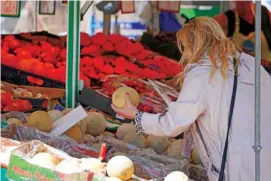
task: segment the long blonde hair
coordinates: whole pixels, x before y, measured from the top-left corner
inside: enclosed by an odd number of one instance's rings
[[[209,57],[213,67],[210,73],[210,80],[216,71],[218,60],[221,64],[220,71],[224,79],[226,79],[229,66],[228,60],[229,56],[236,57],[235,55],[237,51],[237,49],[232,40],[231,40],[225,36],[224,32],[219,24],[213,18],[207,17],[199,17],[192,19],[189,23],[185,24],[183,28],[177,32],[177,43],[182,54],[182,57],[180,61],[185,67],[188,64],[195,63],[199,62],[206,52]],[[181,72],[178,76],[178,82],[181,83],[183,82],[183,77]]]

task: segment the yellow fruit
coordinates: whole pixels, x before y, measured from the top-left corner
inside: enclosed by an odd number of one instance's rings
[[[104,116],[102,114],[98,113],[92,113],[94,112],[90,113],[89,114],[86,118],[83,119],[86,121],[86,125],[87,129],[86,132],[89,134],[93,136],[98,136],[105,131],[106,126],[105,121],[106,121]]]
[[[127,133],[124,137],[124,142],[131,144],[139,148],[144,148],[145,146],[145,142],[146,142],[144,137],[140,135],[139,135],[136,133],[130,132],[132,133]]]
[[[128,133],[133,133],[131,132],[135,133],[136,131],[136,129],[134,125],[132,124],[125,123],[121,125],[120,125],[116,133],[117,138],[121,140],[123,140],[125,135]]]
[[[40,131],[49,132],[52,130],[52,123],[53,123],[52,119],[48,113],[44,111],[35,111],[28,117],[27,124],[29,127],[33,127],[39,129]]]
[[[167,152],[167,155],[181,159],[183,158],[182,155],[183,143],[183,139],[179,139],[175,141],[174,141],[168,148],[166,152]]]
[[[84,136],[82,133],[80,126],[77,124],[75,125],[66,131],[64,134],[72,138],[77,141],[81,141],[83,140],[83,136]]]
[[[147,147],[151,147],[152,148],[159,154],[165,152],[168,147],[169,147],[170,143],[171,142],[167,139],[169,138],[164,137],[150,136],[148,136],[146,142]]]
[[[133,163],[128,157],[124,156],[116,156],[112,158],[111,158],[108,163],[107,166],[107,174],[111,177],[115,177],[121,179],[122,181],[126,181],[130,179],[133,176],[134,172],[134,167]]]
[[[31,163],[32,163],[41,167],[45,167],[47,168],[54,169],[56,165],[58,165],[61,160],[57,157],[49,153],[45,152],[41,152],[34,155],[35,156],[31,159]]]
[[[175,172],[172,172],[166,176],[164,181],[189,181],[189,179],[187,175],[182,172],[178,171],[173,171]]]
[[[195,147],[192,151],[191,156],[192,162],[196,164],[201,164],[201,162],[198,151]]]
[[[78,124],[81,129],[83,136],[85,134],[87,129],[86,125],[86,121],[84,119],[82,120],[78,123]]]
[[[106,131],[102,133],[99,135],[104,136],[114,137],[116,136],[112,133],[110,132],[106,132]]]
[[[23,125],[22,121],[16,118],[11,118],[6,121],[10,124],[20,125]]]
[[[90,142],[95,140],[95,137],[91,136],[93,135],[85,134],[84,137],[84,141],[90,141]]]
[[[123,181],[119,179],[120,178],[112,177],[108,177],[104,179],[106,180],[104,181]]]
[[[81,159],[80,169],[86,170],[90,171],[94,173],[102,173],[104,172],[105,174],[106,169],[106,165],[99,160],[100,159],[92,158],[85,158]]]
[[[78,172],[79,170],[79,165],[80,165],[79,161],[75,160],[77,159],[70,158],[72,159],[67,159],[63,160],[57,165],[55,169],[57,170],[55,171],[59,171],[59,172],[68,174]]]
[[[121,108],[125,107],[126,103],[126,95],[128,92],[129,96],[129,97],[133,105],[137,107],[139,105],[140,99],[139,95],[135,89],[128,87],[121,87],[114,91],[114,92],[112,96],[112,101],[113,105],[119,108]]]
[[[129,156],[125,153],[120,152],[116,152],[112,154],[112,157],[121,155],[124,156]]]
[[[73,110],[72,108],[68,108],[62,111],[64,115],[68,114],[69,112]]]
[[[54,122],[58,120],[59,119],[64,116],[63,112],[62,112],[58,110],[50,110],[52,111],[48,111],[48,113]]]

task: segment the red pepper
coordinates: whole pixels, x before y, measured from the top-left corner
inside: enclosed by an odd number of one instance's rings
[[[104,143],[103,143],[100,150],[99,159],[102,161],[105,159],[107,150],[107,145]]]
[[[91,44],[91,40],[90,36],[86,33],[84,32],[80,32],[80,45],[84,47],[89,46]]]

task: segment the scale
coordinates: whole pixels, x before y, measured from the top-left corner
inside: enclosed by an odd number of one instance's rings
[[[117,14],[119,11],[121,7],[121,5],[120,1],[102,1],[97,4],[96,5],[97,9],[103,12],[103,33],[106,34],[110,34],[111,24],[111,15],[113,14]],[[116,22],[117,20],[117,15],[116,17]]]

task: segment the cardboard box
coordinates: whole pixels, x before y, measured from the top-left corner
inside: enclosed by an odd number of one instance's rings
[[[13,88],[21,88],[26,89],[32,93],[33,94],[33,98],[35,98],[38,93],[44,94],[45,95],[49,97],[50,98],[54,98],[52,99],[59,98],[64,98],[66,91],[65,93],[65,89],[54,88],[40,87],[33,86],[19,85],[14,84],[2,81],[1,82],[1,83],[8,92],[13,93]],[[27,98],[25,97],[16,97],[19,98]]]
[[[20,146],[16,149],[11,152],[10,160],[9,162],[7,174],[7,178],[11,180],[22,181],[28,180],[37,181],[94,181],[103,181],[103,178],[97,177],[93,173],[89,172],[80,172],[76,173],[68,174],[61,173],[51,169],[46,168],[30,163],[32,156],[41,151],[36,150],[43,150],[43,148],[47,149],[47,152],[54,154],[61,158],[66,158],[71,157],[63,152],[44,144],[36,139],[32,141],[24,144]]]

